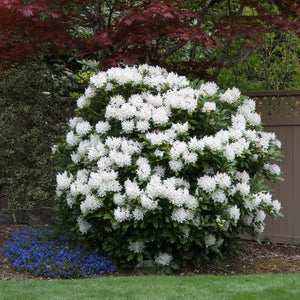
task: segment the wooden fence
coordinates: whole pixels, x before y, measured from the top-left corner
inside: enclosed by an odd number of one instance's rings
[[[290,90],[286,91],[269,91],[245,92],[244,94],[256,100],[257,104],[257,110],[261,115],[266,131],[275,132],[282,143],[282,151],[284,156],[281,165],[285,181],[270,185],[274,190],[274,199],[279,199],[283,207],[282,212],[285,218],[280,218],[275,221],[268,217],[266,222],[267,224],[264,234],[265,239],[275,242],[290,243],[300,244],[300,90]],[[0,199],[0,208],[7,208],[7,202],[5,198]]]
[[[274,191],[274,199],[280,199],[282,206],[282,212],[285,218],[280,218],[276,220],[267,217],[266,223],[267,225],[264,234],[264,238],[273,242],[289,243],[300,244],[300,90],[288,90],[286,91],[269,91],[245,92],[245,94],[256,100],[258,111],[261,115],[265,131],[275,132],[282,144],[282,152],[284,156],[280,165],[283,172],[284,181],[270,184]]]

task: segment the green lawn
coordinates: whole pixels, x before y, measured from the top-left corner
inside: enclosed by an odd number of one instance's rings
[[[300,299],[300,274],[268,274],[264,275],[238,276],[157,276],[133,277],[121,277],[78,280],[29,281],[25,282],[21,281],[0,281],[0,299],[22,300],[49,299],[79,299],[83,300],[90,299],[171,299],[241,299]]]

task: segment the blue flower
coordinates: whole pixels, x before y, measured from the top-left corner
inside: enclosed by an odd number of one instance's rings
[[[52,230],[45,228],[29,229],[13,233],[10,239],[5,242],[2,250],[5,257],[11,261],[16,269],[20,271],[28,271],[35,275],[54,278],[64,278],[97,277],[109,273],[113,273],[115,269],[113,262],[95,253],[90,253],[78,246],[72,247],[67,237],[63,235],[54,237]]]

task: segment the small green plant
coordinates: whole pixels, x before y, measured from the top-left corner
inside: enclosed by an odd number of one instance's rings
[[[85,94],[77,100],[77,115],[69,121],[69,131],[58,146],[57,157],[64,160],[61,171],[57,176],[57,209],[62,221],[73,226],[74,237],[79,236],[92,247],[100,249],[118,259],[123,266],[133,266],[145,260],[152,260],[161,268],[168,272],[173,268],[189,263],[198,263],[216,254],[220,255],[225,251],[238,251],[240,233],[246,232],[258,238],[263,231],[265,215],[280,216],[280,203],[272,198],[263,179],[275,180],[279,178],[281,171],[272,161],[278,159],[280,143],[274,133],[263,132],[260,117],[255,111],[255,102],[241,95],[238,89],[219,90],[215,83],[196,83],[194,88],[187,79],[157,67],[143,65],[138,67],[113,68],[92,76]]]

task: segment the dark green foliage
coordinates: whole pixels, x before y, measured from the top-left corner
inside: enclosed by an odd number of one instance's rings
[[[50,158],[51,147],[64,131],[66,121],[72,112],[74,100],[56,97],[54,92],[59,90],[59,81],[54,81],[51,72],[44,67],[37,65],[29,65],[22,67],[15,68],[0,73],[0,130],[1,134],[0,143],[0,182],[1,194],[6,196],[9,208],[21,208],[49,206],[53,205],[53,195],[55,191],[55,167]],[[45,94],[50,91],[51,95]]]

